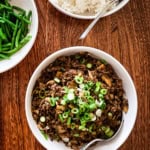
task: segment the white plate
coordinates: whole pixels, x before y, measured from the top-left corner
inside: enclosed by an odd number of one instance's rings
[[[29,32],[28,34],[32,36],[31,40],[21,49],[16,53],[13,55],[12,55],[10,59],[5,59],[7,60],[0,61],[0,73],[4,72],[12,68],[22,61],[24,57],[28,54],[33,45],[37,35],[38,27],[38,17],[37,10],[34,0],[11,0],[11,4],[18,6],[26,10],[27,11],[31,10],[32,12],[32,21]]]
[[[87,16],[74,14],[70,12],[65,10],[62,8],[57,4],[57,0],[49,0],[49,1],[56,9],[65,14],[71,17],[79,19],[94,19],[96,16],[97,15],[93,16]],[[123,0],[122,2],[113,9],[105,14],[103,17],[110,15],[118,11],[126,5],[129,1],[130,0]]]
[[[97,58],[102,58],[106,60],[109,64],[111,64],[114,69],[123,82],[123,85],[129,105],[129,109],[127,113],[124,118],[124,124],[119,134],[113,140],[106,143],[102,143],[99,145],[95,146],[94,150],[115,150],[119,148],[125,141],[128,137],[132,130],[135,123],[136,118],[137,114],[137,96],[135,88],[132,80],[130,76],[123,66],[114,58],[110,55],[100,50],[94,48],[81,46],[77,46],[79,47],[72,47],[63,49],[52,54],[45,59],[37,68],[34,72],[29,82],[26,93],[25,104],[25,108],[27,120],[30,128],[32,132],[36,138],[46,149],[53,150],[68,150],[70,149],[63,144],[64,143],[54,141],[46,140],[45,139],[40,132],[32,116],[31,107],[32,91],[36,81],[40,75],[40,74],[44,68],[45,68],[57,58],[60,56],[74,54],[79,52],[84,51],[88,52],[92,54]]]

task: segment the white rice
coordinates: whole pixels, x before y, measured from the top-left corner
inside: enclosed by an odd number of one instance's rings
[[[97,14],[95,13],[100,12],[107,2],[111,0],[57,0],[59,5],[60,6],[64,9],[72,13],[77,14],[86,14],[88,13],[93,14]],[[117,2],[116,3],[117,5]]]

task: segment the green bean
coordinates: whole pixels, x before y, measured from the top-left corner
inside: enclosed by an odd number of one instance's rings
[[[14,48],[15,43],[15,39],[18,27],[18,24],[19,20],[17,20],[16,23],[15,28],[13,33],[12,42],[11,49]]]
[[[0,4],[0,9],[6,9],[11,10],[13,9],[9,6],[2,4]]]
[[[16,36],[15,42],[15,46],[18,47],[19,43],[20,36],[21,32],[21,29],[19,29]]]
[[[10,26],[14,29],[15,28],[15,24],[11,21],[3,17],[0,17],[0,21],[1,20],[9,24],[10,24]]]
[[[25,10],[21,8],[16,6],[12,6],[12,8],[18,11],[26,13],[25,12]]]
[[[0,60],[8,59],[10,57],[6,55],[0,53]]]
[[[31,38],[31,36],[27,36],[19,43],[18,47],[15,48],[9,51],[1,52],[4,54],[11,54],[11,55],[15,53],[25,45]]]
[[[2,39],[0,37],[0,51],[2,51]]]
[[[0,36],[2,40],[6,40],[7,38],[5,34],[3,32],[1,27],[0,29]]]

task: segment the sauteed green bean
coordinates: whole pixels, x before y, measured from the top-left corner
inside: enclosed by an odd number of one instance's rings
[[[31,38],[31,35],[27,35],[29,30],[28,28],[31,23],[31,19],[32,13],[30,10],[27,14],[25,10],[19,7],[11,5],[8,0],[1,0],[0,3],[0,60],[7,59],[22,48]]]

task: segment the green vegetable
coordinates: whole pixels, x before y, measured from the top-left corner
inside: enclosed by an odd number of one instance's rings
[[[106,89],[101,89],[100,92],[102,95],[106,95],[108,90]]]
[[[43,124],[46,120],[47,119],[43,116],[40,117],[40,122],[43,122]]]
[[[107,65],[107,61],[103,59],[101,59],[100,62],[105,65]]]
[[[60,83],[60,79],[56,77],[55,76],[54,80],[56,83]]]
[[[109,138],[113,136],[114,135],[114,131],[110,129],[109,132],[105,132],[105,135]]]
[[[95,87],[96,85],[95,90],[95,91],[93,92],[98,93],[101,87],[101,83],[100,82],[96,82],[96,83]]]
[[[9,58],[15,53],[21,49],[31,38],[31,36],[29,35],[27,35],[29,26],[31,23],[31,17],[32,13],[30,10],[27,14],[25,10],[19,7],[15,6],[11,6],[11,5],[8,0],[6,0],[0,2],[0,60],[8,59]]]
[[[67,120],[67,125],[70,126],[71,124],[71,118],[70,116]]]
[[[46,140],[48,140],[48,136],[44,131],[40,130],[41,133]]]
[[[56,105],[56,101],[59,100],[59,97],[50,97],[50,100],[49,101],[51,106],[54,107]]]
[[[104,110],[106,108],[106,104],[104,100],[101,100],[100,103],[99,108],[100,106],[100,109]]]
[[[92,67],[92,64],[90,63],[89,63],[85,66],[89,69],[93,68]]]
[[[61,114],[58,115],[58,116],[61,122],[64,122],[64,120]]]
[[[79,113],[79,109],[78,108],[74,108],[70,111],[74,114],[75,114]]]
[[[76,75],[74,79],[77,84],[82,84],[84,80],[84,78],[83,77],[78,75],[77,77]]]
[[[68,118],[69,114],[69,112],[64,112],[62,115],[62,116],[64,119]]]

